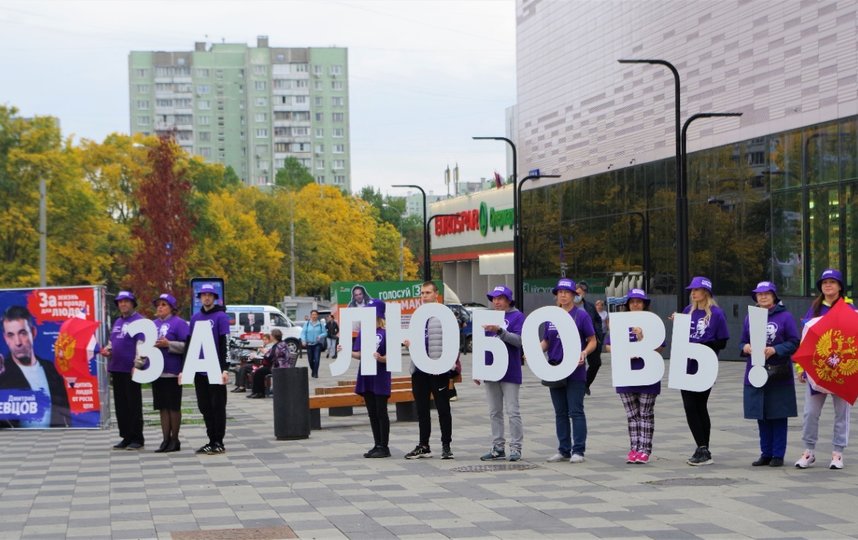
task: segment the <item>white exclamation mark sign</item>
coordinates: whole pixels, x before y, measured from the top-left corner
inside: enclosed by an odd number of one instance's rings
[[[764,366],[765,362],[766,332],[768,313],[767,309],[757,307],[749,306],[748,311],[751,354],[751,360],[752,366],[748,374],[749,382],[755,387],[760,388],[768,381],[768,374]]]

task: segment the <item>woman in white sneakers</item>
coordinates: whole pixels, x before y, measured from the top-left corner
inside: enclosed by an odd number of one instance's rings
[[[799,375],[800,382],[806,383],[805,402],[803,416],[802,438],[806,448],[795,464],[797,468],[804,469],[816,462],[815,449],[818,438],[819,418],[828,393],[812,388],[805,372],[801,371]],[[802,319],[804,324],[813,319],[823,316],[840,300],[851,304],[851,300],[845,297],[842,273],[835,269],[825,269],[816,284],[820,293]],[[851,406],[848,402],[836,395],[832,395],[835,416],[832,445],[832,458],[828,468],[838,470],[843,468],[843,451],[848,444]]]

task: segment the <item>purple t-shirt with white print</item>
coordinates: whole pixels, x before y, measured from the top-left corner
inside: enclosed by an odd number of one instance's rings
[[[139,333],[133,336],[128,334],[127,326],[133,322],[145,318],[137,312],[133,312],[132,314],[126,317],[120,317],[115,320],[111,330],[110,337],[111,355],[108,360],[108,372],[130,373],[132,370],[136,353],[137,342],[145,340],[143,334]]]
[[[376,361],[376,375],[365,375],[361,374],[360,366],[358,369],[356,385],[354,392],[360,395],[367,393],[390,396],[391,392],[391,374],[387,369],[386,363]],[[386,332],[384,328],[376,328],[375,333],[375,347],[374,352],[378,352],[382,356],[386,356]],[[357,337],[353,342],[352,351],[356,352],[360,351],[361,334],[359,332]]]
[[[508,343],[504,342],[508,352],[509,361],[506,373],[498,382],[509,382],[517,384],[522,384],[522,351],[520,347],[514,347]],[[525,317],[523,313],[517,309],[514,308],[504,313],[504,320],[503,327],[506,332],[520,335]],[[484,360],[486,365],[493,365],[493,353],[486,351]],[[497,335],[497,333],[487,332],[487,336]]]
[[[548,342],[548,346],[547,351],[549,363],[553,366],[559,364],[563,361],[577,363],[579,358],[565,358],[563,348],[556,326],[551,323],[547,323],[544,339]],[[585,310],[574,306],[568,313],[573,320],[580,334],[581,344],[582,349],[585,348],[589,337],[595,335],[595,331],[593,326],[591,317]],[[578,366],[566,379],[576,381],[586,381],[586,363]]]

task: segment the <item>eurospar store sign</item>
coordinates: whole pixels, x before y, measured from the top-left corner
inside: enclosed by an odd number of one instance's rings
[[[505,186],[500,189],[495,189],[433,203],[430,214],[453,214],[449,216],[439,216],[434,218],[432,248],[440,250],[509,242],[511,247],[513,234],[514,216],[512,205],[512,186]]]

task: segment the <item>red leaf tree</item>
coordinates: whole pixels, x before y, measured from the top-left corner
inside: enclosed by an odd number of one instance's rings
[[[129,266],[130,274],[127,283],[137,296],[142,308],[149,310],[153,299],[163,292],[172,293],[182,305],[187,297],[189,275],[187,257],[192,246],[192,231],[195,221],[189,210],[191,183],[179,158],[182,151],[171,134],[160,135],[157,145],[149,149],[148,157],[150,172],[140,184],[136,194],[139,206],[138,223],[132,228],[135,247]]]

